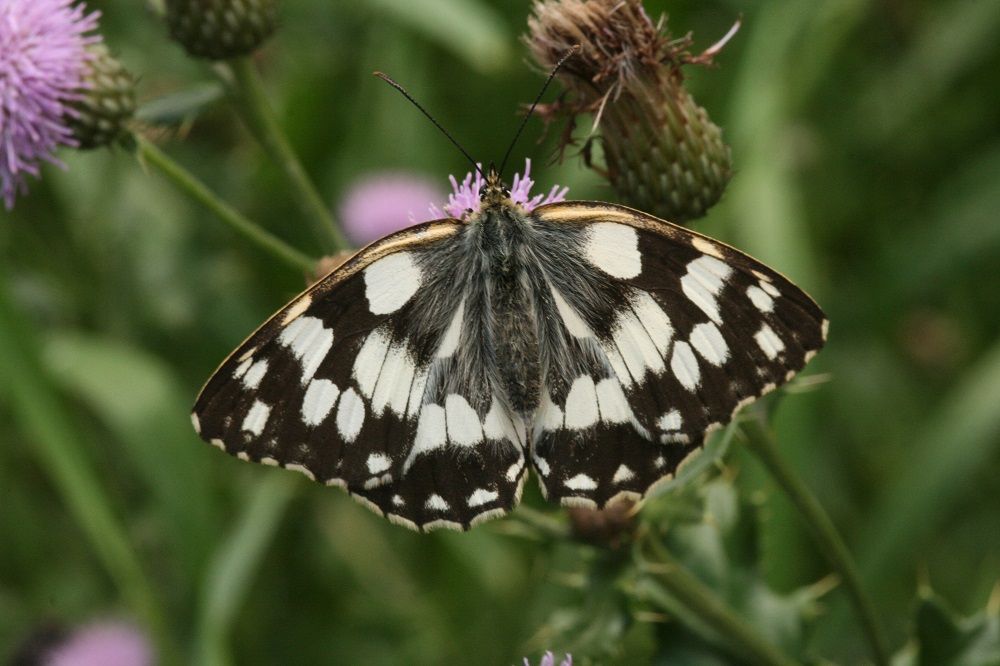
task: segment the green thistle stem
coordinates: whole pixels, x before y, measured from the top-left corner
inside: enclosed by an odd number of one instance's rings
[[[0,283],[0,374],[5,380],[0,385],[0,393],[36,459],[88,540],[96,556],[108,573],[128,606],[149,633],[156,645],[161,664],[170,665],[180,663],[174,644],[170,640],[164,611],[159,602],[160,597],[143,568],[138,555],[92,467],[74,424],[74,417],[67,411],[59,394],[48,379],[37,343],[40,335],[17,310],[11,301],[5,284]]]
[[[880,666],[889,666],[888,644],[872,603],[863,588],[858,570],[847,547],[832,521],[819,502],[792,468],[787,464],[778,451],[772,432],[758,418],[751,418],[741,424],[748,448],[758,457],[803,516],[806,524],[830,565],[840,576],[856,611],[876,663]]]
[[[135,151],[140,160],[155,167],[180,190],[215,214],[218,218],[244,237],[294,268],[309,273],[315,268],[316,261],[292,247],[244,216],[212,192],[189,172],[154,145],[142,137],[134,135]]]
[[[244,56],[227,62],[232,76],[223,78],[234,102],[233,106],[274,163],[281,171],[314,233],[327,251],[345,250],[351,247],[288,142],[276,119],[264,92],[258,72],[250,59]]]
[[[680,603],[699,620],[717,633],[727,644],[732,655],[755,664],[770,666],[792,666],[796,663],[782,653],[778,648],[761,637],[761,633],[747,623],[705,585],[686,570],[683,564],[674,557],[657,538],[648,538],[647,542],[655,559],[654,561],[640,559],[639,566],[641,570],[656,576],[655,581],[651,579],[639,580],[640,592],[651,601],[669,609],[671,605],[663,595],[668,595]]]
[[[206,577],[199,622],[199,663],[208,666],[225,666],[234,663],[228,647],[228,640],[239,609],[243,604],[269,545],[273,541],[288,506],[301,484],[292,475],[279,472],[267,476],[254,491],[231,534],[222,544],[213,558]]]

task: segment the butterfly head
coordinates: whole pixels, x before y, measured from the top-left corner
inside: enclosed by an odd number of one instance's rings
[[[482,210],[498,206],[511,205],[510,192],[509,188],[503,182],[500,174],[495,165],[491,164],[485,178],[485,182],[479,191],[479,194]]]

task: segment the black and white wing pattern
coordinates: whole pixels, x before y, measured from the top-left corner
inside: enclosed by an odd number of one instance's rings
[[[339,486],[376,512],[413,529],[427,530],[443,527],[462,529],[507,512],[518,502],[525,475],[526,428],[522,420],[503,407],[485,387],[486,378],[450,372],[459,354],[459,332],[475,335],[474,325],[463,327],[464,303],[449,257],[465,225],[456,220],[443,220],[413,227],[369,246],[279,311],[227,358],[203,388],[191,416],[200,437],[238,458],[294,469],[321,483]]]
[[[565,349],[565,358],[543,361],[544,383],[541,404],[533,419],[530,456],[547,497],[564,504],[603,507],[621,500],[638,500],[660,481],[668,479],[703,442],[706,433],[730,420],[739,408],[791,379],[823,346],[828,328],[824,312],[801,290],[776,272],[733,248],[680,227],[624,207],[604,203],[568,202],[540,206],[530,216],[540,238],[534,247],[542,274],[536,289],[548,299],[539,310],[558,313],[556,321],[541,322],[542,349]]]

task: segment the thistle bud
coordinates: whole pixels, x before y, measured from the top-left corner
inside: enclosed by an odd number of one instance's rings
[[[72,110],[67,116],[67,123],[80,149],[92,149],[109,145],[121,136],[136,110],[135,79],[116,58],[111,56],[104,44],[95,44],[88,47],[88,57],[82,79],[82,85],[78,95],[67,106]]]
[[[277,23],[276,0],[166,0],[166,18],[172,38],[181,44],[190,55],[211,60],[224,60],[249,54],[256,50],[275,30]]]
[[[564,64],[558,76],[569,93],[563,101],[542,110],[549,117],[591,113],[604,156],[606,177],[623,203],[677,223],[699,218],[720,198],[731,175],[730,152],[719,129],[684,87],[683,65],[709,63],[724,41],[698,57],[689,54],[690,38],[674,39],[664,30],[664,19],[655,24],[646,13],[640,0],[546,0],[535,3],[533,16],[529,18],[529,33],[525,39],[538,65],[549,70],[574,46],[579,45],[579,51]]]

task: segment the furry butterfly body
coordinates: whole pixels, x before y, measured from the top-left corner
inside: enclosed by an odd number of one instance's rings
[[[341,486],[373,510],[413,529],[466,528],[514,508],[529,470],[533,469],[546,497],[563,504],[602,507],[624,500],[639,500],[660,481],[670,477],[713,428],[730,420],[737,409],[792,378],[824,344],[827,322],[821,310],[807,295],[773,270],[722,243],[622,206],[592,202],[561,202],[526,211],[512,202],[495,172],[490,171],[480,210],[466,220],[444,219],[399,232],[369,246],[279,311],[222,364],[197,399],[192,419],[202,438],[237,457],[298,470],[321,483]]]

